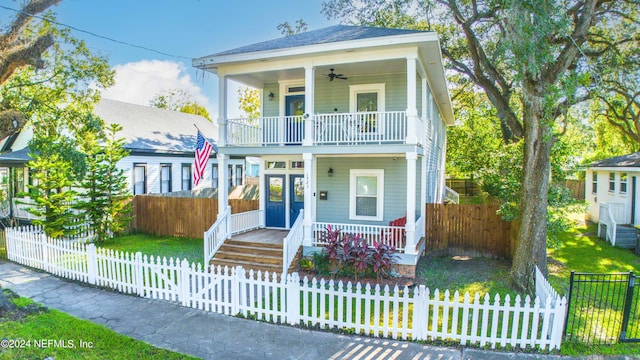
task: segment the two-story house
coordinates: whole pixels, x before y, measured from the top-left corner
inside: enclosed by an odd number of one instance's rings
[[[230,157],[249,156],[260,158],[260,222],[263,227],[298,231],[304,248],[322,245],[321,235],[327,226],[361,234],[371,241],[386,241],[398,248],[401,264],[415,266],[424,243],[425,221],[424,204],[443,202],[445,160],[446,126],[455,123],[437,34],[433,32],[339,25],[228,50],[192,60],[195,67],[216,74],[219,81],[219,164],[222,172]],[[229,118],[227,111],[230,97],[229,84],[231,80],[259,89],[262,93],[261,118],[252,120]],[[402,227],[401,236],[384,236],[398,226]],[[219,209],[225,209],[228,202],[224,196],[219,196]],[[206,256],[212,256],[219,244],[208,250]]]

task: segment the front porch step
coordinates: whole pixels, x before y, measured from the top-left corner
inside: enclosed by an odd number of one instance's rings
[[[281,244],[273,244],[241,241],[228,239],[221,247],[209,263],[214,266],[229,267],[242,266],[245,270],[264,271],[279,273],[278,274],[282,272],[282,261],[283,253]]]
[[[636,245],[636,239],[638,235],[637,229],[632,226],[628,225],[618,225],[616,228],[616,247],[628,249],[634,249]]]

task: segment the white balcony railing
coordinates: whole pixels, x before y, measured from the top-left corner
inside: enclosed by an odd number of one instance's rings
[[[290,230],[288,234],[283,240],[283,266],[282,270],[283,274],[287,274],[288,270],[292,263],[299,249],[302,245],[303,239],[303,227],[304,209],[301,209],[297,218]]]
[[[234,146],[301,145],[305,136],[305,121],[313,121],[313,134],[311,134],[314,145],[342,145],[400,143],[405,143],[408,135],[416,135],[419,143],[425,132],[422,119],[416,118],[415,129],[411,129],[405,111],[381,112],[335,113],[313,115],[312,119],[306,120],[301,116],[264,117],[257,119],[227,119],[227,146]]]
[[[407,136],[407,119],[405,111],[395,111],[391,112],[367,112],[318,114],[314,116],[314,144],[336,144],[387,143],[391,142],[404,143]]]
[[[459,194],[455,191],[447,186],[445,186],[445,202],[447,202],[453,204],[458,204],[459,202]]]

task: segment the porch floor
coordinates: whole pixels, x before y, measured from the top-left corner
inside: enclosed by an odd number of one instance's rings
[[[275,244],[282,244],[284,239],[287,235],[289,231],[288,230],[270,229],[258,229],[243,233],[232,236],[232,240],[248,242],[260,243]]]

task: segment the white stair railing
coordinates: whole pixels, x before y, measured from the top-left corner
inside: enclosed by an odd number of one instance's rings
[[[204,263],[207,264],[211,260],[227,238],[231,237],[231,208],[229,205],[209,229],[204,234]]]
[[[601,203],[599,211],[598,236],[601,236],[602,225],[606,225],[606,240],[610,242],[612,246],[615,246],[616,242],[617,223],[612,213],[611,204]]]
[[[304,209],[301,209],[297,218],[290,230],[287,236],[283,240],[283,274],[286,275],[290,266],[294,259],[303,241],[303,225]]]

